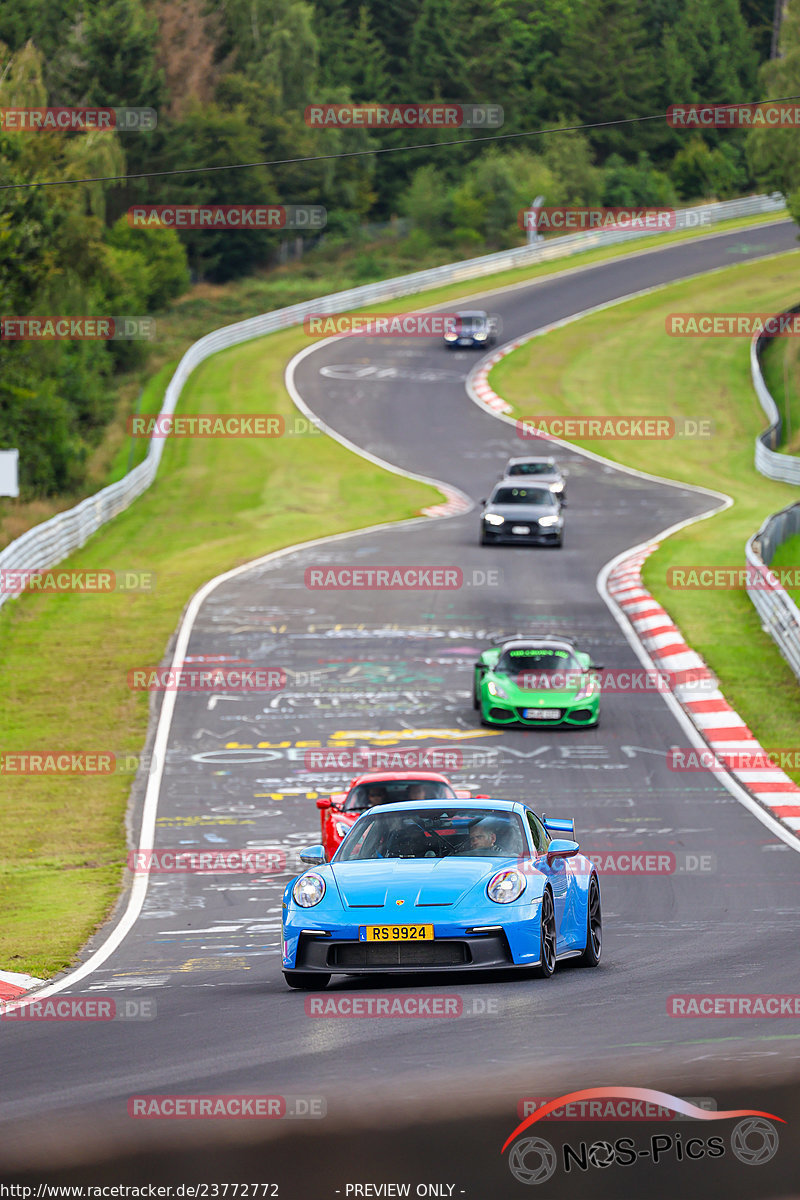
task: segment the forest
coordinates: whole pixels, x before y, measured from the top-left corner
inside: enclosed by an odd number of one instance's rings
[[[401,6],[349,0],[65,0],[0,0],[0,294],[3,315],[145,315],[161,312],[197,282],[221,283],[272,270],[303,237],[305,255],[347,246],[367,230],[399,230],[407,255],[426,266],[524,243],[517,212],[539,194],[547,204],[672,205],[737,196],[757,189],[782,190],[796,219],[800,216],[800,131],[686,131],[670,128],[662,115],[671,104],[741,102],[800,94],[800,0],[790,0],[775,44],[773,0],[595,0],[408,0]],[[146,352],[139,341],[0,341],[0,448],[19,447],[23,493],[27,498],[79,491],[90,455],[114,411],[114,376],[135,366]],[[131,228],[125,213],[134,204],[320,204],[328,211],[323,233]],[[311,127],[303,116],[308,105],[385,102],[487,103],[503,107],[500,129],[373,130]],[[155,129],[28,132],[3,121],[3,110],[61,106],[129,107],[156,110]]]

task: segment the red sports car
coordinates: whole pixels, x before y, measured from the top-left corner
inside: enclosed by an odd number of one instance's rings
[[[471,798],[471,790],[453,787],[444,775],[426,771],[387,771],[363,774],[353,779],[347,792],[337,792],[328,797],[321,797],[316,802],[321,816],[321,840],[329,862],[352,826],[363,812],[376,805],[408,800]]]

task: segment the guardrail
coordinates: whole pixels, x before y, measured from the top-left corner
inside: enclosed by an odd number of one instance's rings
[[[800,532],[800,503],[795,503],[768,517],[757,533],[748,540],[745,550],[748,573],[747,592],[761,619],[763,628],[774,640],[795,674],[800,681],[800,610],[797,605],[780,585],[771,581],[769,567],[777,547],[790,537]]]
[[[776,402],[767,387],[763,377],[761,362],[764,349],[772,338],[768,333],[762,332],[754,337],[751,343],[751,377],[758,399],[769,422],[767,429],[757,436],[755,443],[755,466],[759,472],[769,478],[787,483],[800,484],[800,458],[777,452],[782,436],[782,420]],[[782,316],[800,312],[800,305],[795,305]]]
[[[574,234],[368,284],[264,314],[211,332],[192,345],[184,354],[166,390],[161,415],[173,415],[186,380],[197,365],[216,352],[282,329],[301,324],[306,316],[317,313],[332,314],[409,295],[448,284],[565,257],[594,248],[605,247],[654,236],[654,230],[600,230]],[[85,544],[90,536],[127,507],[150,486],[156,475],[163,450],[164,439],[151,438],[146,459],[120,480],[72,508],[27,531],[0,552],[0,569],[44,569],[55,565]],[[676,211],[676,230],[697,229],[733,218],[777,213],[785,209],[785,200],[779,193],[772,193]],[[0,606],[11,597],[0,589]]]
[[[761,619],[763,628],[774,640],[795,674],[800,681],[800,609],[779,584],[768,585],[768,570],[777,547],[800,530],[800,504],[795,503],[767,518],[757,532],[746,542],[745,553],[748,572],[747,593]],[[751,375],[756,394],[769,422],[768,428],[755,439],[755,466],[760,473],[771,479],[800,485],[800,458],[776,452],[782,437],[782,419],[776,403],[765,383],[761,363],[764,348],[773,337],[763,331],[751,341]],[[783,315],[800,312],[800,305],[796,305]]]

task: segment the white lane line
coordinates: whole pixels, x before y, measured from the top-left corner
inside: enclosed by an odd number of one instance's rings
[[[184,660],[195,621],[203,604],[210,594],[222,584],[270,563],[317,546],[328,545],[367,534],[429,523],[431,515],[377,524],[300,543],[274,551],[213,578],[201,587],[190,600],[179,628],[171,669],[175,670]],[[95,971],[118,949],[140,915],[147,894],[149,874],[137,872],[134,876],[125,912],[103,942],[84,963],[36,991],[4,1004],[6,1010],[61,992],[76,985]],[[473,508],[475,504],[460,490],[439,480],[407,471],[361,449],[320,422],[306,405],[294,384],[294,367],[308,353],[319,348],[316,343],[293,358],[286,368],[286,386],[294,403],[332,437],[357,455],[395,474],[434,486],[448,497],[447,505],[434,506],[427,511],[437,519],[450,519]],[[161,707],[153,749],[154,770],[148,777],[138,844],[140,851],[153,847],[163,771],[178,691],[166,691]]]

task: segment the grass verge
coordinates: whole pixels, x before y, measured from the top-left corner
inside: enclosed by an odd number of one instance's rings
[[[791,569],[796,573],[795,577],[800,574],[800,534],[796,534],[784,542],[778,547],[770,565],[775,568]],[[800,586],[785,587],[786,592],[800,608]]]
[[[667,337],[664,318],[670,311],[776,311],[797,301],[797,256],[796,252],[765,262],[739,265],[712,276],[681,283],[597,314],[536,339],[504,358],[489,377],[493,388],[514,406],[515,415],[632,415],[714,419],[714,436],[665,441],[583,442],[575,443],[626,465],[688,483],[698,483],[731,495],[735,506],[670,537],[645,563],[644,582],[720,679],[723,692],[767,749],[796,745],[800,722],[800,687],[772,641],[762,632],[757,614],[744,590],[675,590],[667,585],[668,568],[695,565],[744,566],[744,543],[768,515],[796,499],[796,488],[760,477],[753,466],[753,442],[764,421],[749,376],[749,341],[741,339]],[[789,772],[799,783],[800,772]]]
[[[265,440],[235,439],[168,441],[156,485],[68,561],[73,568],[144,569],[155,573],[154,591],[127,594],[26,596],[0,608],[0,659],[5,697],[0,723],[3,750],[138,751],[143,744],[148,720],[148,696],[128,690],[125,673],[132,667],[158,664],[189,595],[211,576],[277,548],[346,529],[412,516],[441,497],[434,488],[382,471],[320,434]],[[109,910],[119,892],[125,852],[124,820],[130,776],[65,777],[4,775],[0,837],[0,966],[45,977],[66,966]],[[283,363],[306,343],[301,331],[290,331],[216,355],[200,366],[186,386],[185,412],[295,412],[283,386]],[[306,497],[292,483],[308,474],[312,461],[315,487]]]
[[[775,401],[782,419],[782,441],[779,451],[792,455],[800,455],[800,342],[793,338],[780,338],[768,342],[762,356],[762,370],[765,382]],[[800,285],[799,283],[792,305],[800,301]]]

